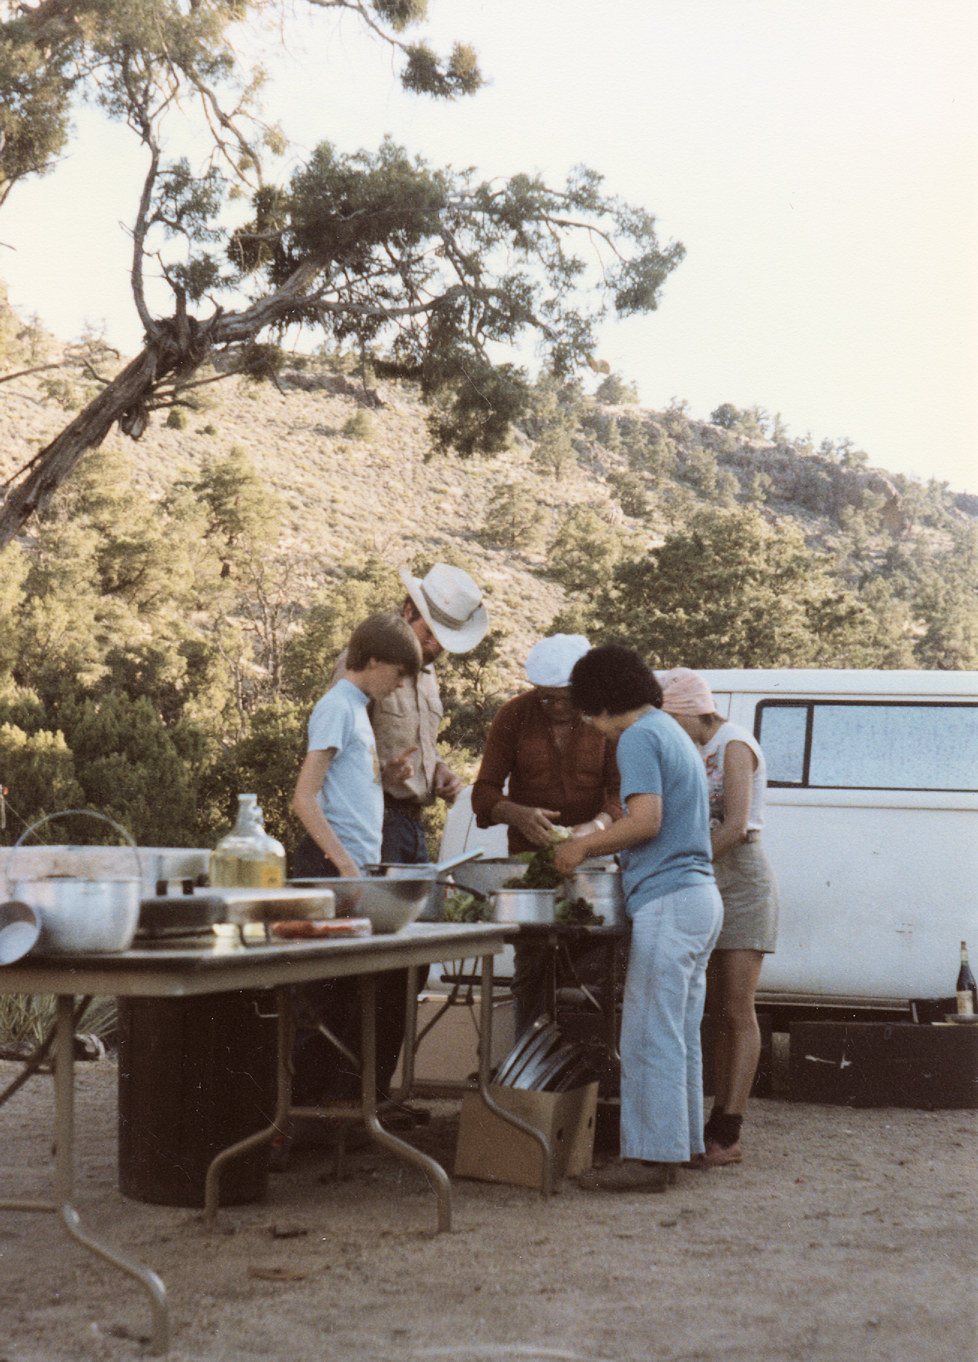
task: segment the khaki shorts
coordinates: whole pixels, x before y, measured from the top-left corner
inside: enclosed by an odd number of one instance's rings
[[[715,949],[744,949],[770,953],[775,951],[779,910],[777,889],[771,866],[759,840],[741,843],[729,850],[713,867],[724,908],[724,922]]]

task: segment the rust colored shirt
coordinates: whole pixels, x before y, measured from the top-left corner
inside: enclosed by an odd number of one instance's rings
[[[544,708],[534,691],[526,692],[505,703],[492,722],[472,797],[472,806],[478,828],[492,825],[492,809],[503,795],[507,777],[509,784],[504,796],[521,805],[558,810],[562,825],[573,826],[589,821],[602,811],[614,820],[622,817],[615,747],[579,717],[573,725],[563,748],[558,748]],[[510,854],[538,849],[510,826],[508,840]]]

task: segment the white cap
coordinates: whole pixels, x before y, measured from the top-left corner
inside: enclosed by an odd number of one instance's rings
[[[525,669],[528,680],[535,686],[554,687],[560,688],[569,686],[571,672],[575,663],[589,651],[591,646],[586,637],[579,635],[557,634],[541,640],[532,647],[526,658]]]
[[[422,581],[401,568],[400,575],[411,599],[443,648],[450,653],[465,653],[478,645],[488,631],[489,623],[488,613],[482,602],[482,593],[472,577],[461,568],[436,562]]]

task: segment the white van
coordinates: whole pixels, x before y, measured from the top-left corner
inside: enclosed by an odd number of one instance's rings
[[[768,762],[769,785],[764,843],[778,879],[781,915],[777,952],[765,958],[759,1001],[782,1009],[836,1006],[902,1010],[910,999],[953,996],[962,939],[968,939],[978,958],[978,674],[969,672],[822,670],[730,670],[702,672],[712,688],[718,711],[756,734]],[[443,857],[480,844],[488,855],[506,855],[505,828],[476,829],[467,790],[449,813],[442,845]]]

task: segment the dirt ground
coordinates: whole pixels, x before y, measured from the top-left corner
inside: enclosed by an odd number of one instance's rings
[[[862,1110],[755,1099],[749,1112],[743,1165],[684,1176],[664,1195],[587,1194],[567,1181],[548,1202],[531,1190],[460,1180],[453,1183],[453,1231],[436,1234],[436,1201],[422,1174],[370,1149],[350,1153],[339,1181],[327,1150],[298,1150],[287,1173],[273,1175],[265,1202],[222,1210],[212,1231],[195,1210],[154,1207],[124,1198],[118,1191],[116,1160],[116,1068],[110,1058],[78,1066],[76,1203],[87,1228],[158,1272],[167,1286],[173,1325],[171,1362],[324,1362],[352,1358],[395,1362],[559,1359],[563,1362],[737,1362],[885,1362],[975,1362],[978,1331],[977,1112]],[[149,1305],[141,1286],[67,1239],[54,1215],[0,1211],[0,1362],[71,1362],[148,1357]],[[5,1199],[51,1196],[52,1084],[39,1075],[0,1109],[0,1183]],[[409,1138],[451,1168],[457,1130],[457,1103],[439,1101]],[[19,1070],[0,1063],[0,1087]]]

